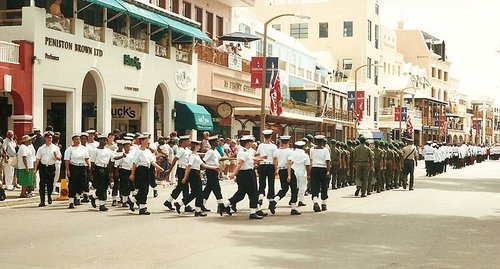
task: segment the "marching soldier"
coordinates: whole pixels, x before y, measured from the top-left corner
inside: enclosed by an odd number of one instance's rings
[[[339,190],[342,186],[341,182],[339,178],[339,174],[341,159],[341,153],[338,147],[338,143],[335,139],[331,139],[331,142],[332,146],[330,152],[331,150],[331,156],[332,166],[331,170],[332,184],[332,189],[336,189],[339,188]]]
[[[355,196],[358,196],[361,190],[361,197],[366,197],[367,190],[368,186],[368,179],[370,170],[373,170],[373,160],[371,150],[365,144],[366,138],[362,136],[359,137],[360,143],[361,144],[357,146],[354,151],[354,155],[353,159],[356,164],[357,177],[356,184],[357,188],[356,189]]]
[[[130,180],[131,171],[132,169],[136,151],[132,152],[131,149],[132,140],[123,140],[123,151],[122,156],[115,157],[115,165],[118,169],[119,181],[119,190],[121,197],[122,203],[122,207],[128,207],[133,213],[135,210],[135,204],[131,201],[134,200],[133,193],[135,189],[134,182]]]
[[[124,149],[123,144],[124,140],[117,140],[116,143],[114,141],[110,141],[110,136],[108,133],[108,144],[105,146],[114,152],[115,157],[110,161],[113,162],[111,174],[113,175],[112,190],[112,206],[116,206],[117,204],[117,198],[119,190],[120,184],[119,171],[119,167],[117,162],[115,158],[123,155]],[[115,144],[117,148],[114,150],[112,149]],[[125,202],[121,199],[120,198],[120,203],[124,203]]]
[[[307,178],[310,173],[310,160],[309,155],[305,153],[303,149],[306,144],[304,141],[297,141],[295,144],[295,149],[291,157],[291,166],[294,172],[297,179],[298,189],[298,199],[299,201],[298,206],[307,206],[304,202],[304,196],[307,186]]]
[[[62,156],[60,150],[58,146],[52,143],[52,139],[53,135],[52,132],[44,132],[44,139],[45,143],[39,147],[36,153],[36,160],[34,165],[34,169],[35,173],[39,171],[40,180],[39,185],[40,202],[39,206],[45,206],[45,194],[47,194],[47,198],[48,204],[52,204],[52,196],[53,186],[56,169],[56,162],[60,160]]]
[[[330,168],[331,164],[330,153],[327,148],[324,147],[325,142],[325,137],[322,135],[316,135],[315,138],[316,147],[310,150],[310,157],[312,161],[312,166],[310,175],[311,179],[311,188],[313,203],[313,210],[316,212],[327,211],[327,204],[326,204],[328,197],[329,180],[328,176],[329,176],[331,170]],[[322,206],[320,209],[319,202],[319,195],[321,193]]]
[[[292,209],[291,211],[291,215],[300,215],[301,213],[296,209],[298,192],[297,185],[297,179],[294,172],[292,168],[292,156],[294,152],[289,146],[290,136],[281,136],[280,139],[281,143],[281,147],[275,151],[273,158],[274,165],[277,167],[276,171],[279,176],[280,181],[281,185],[281,189],[275,197],[269,201],[269,209],[272,214],[275,214],[276,206],[278,202],[284,198],[289,189],[291,190],[291,197],[290,204]]]
[[[93,179],[93,185],[96,190],[94,194],[90,198],[92,207],[97,208],[96,200],[100,201],[99,202],[99,211],[108,211],[108,208],[105,206],[107,198],[107,191],[109,183],[112,179],[112,174],[110,174],[111,165],[112,165],[111,159],[114,158],[113,152],[109,149],[105,147],[107,138],[107,136],[99,135],[98,138],[99,146],[91,151],[90,152],[90,159],[92,164],[91,173],[91,179]]]
[[[257,155],[263,157],[268,157],[261,161],[258,168],[259,180],[259,200],[258,198],[259,205],[262,205],[263,199],[266,194],[266,182],[268,187],[267,199],[271,199],[275,197],[275,172],[276,168],[274,164],[272,159],[277,148],[275,144],[271,143],[271,136],[273,132],[272,130],[264,130],[262,132],[264,136],[264,142],[259,145],[257,149]]]
[[[381,176],[383,169],[384,165],[384,161],[383,152],[380,147],[380,141],[375,139],[374,143],[375,147],[373,151],[374,155],[374,171],[375,191],[379,194],[383,188],[382,176]]]
[[[425,146],[424,147],[424,158],[425,162],[426,174],[427,177],[431,177],[433,174],[434,168],[433,170],[434,164],[434,156],[435,150],[432,146],[432,141],[427,141]]]
[[[384,150],[386,150],[386,163],[385,180],[386,190],[391,190],[392,188],[392,182],[394,175],[394,165],[395,167],[394,158],[394,152],[390,147],[390,146],[389,142],[384,142]]]
[[[374,190],[375,184],[376,182],[374,178],[374,170],[370,169],[369,174],[367,186],[367,195],[371,195],[371,194]],[[370,144],[367,141],[365,144],[370,150],[372,161],[374,158],[374,153],[372,149]],[[373,165],[372,166],[373,168]]]
[[[343,142],[340,143],[341,153],[341,160],[342,158],[341,165],[341,181],[342,187],[346,187],[349,186],[349,181],[348,177],[350,172],[349,170],[351,165],[350,159],[351,160],[350,156],[350,152],[348,151],[348,147],[347,143]]]
[[[73,145],[69,147],[65,150],[64,157],[65,169],[67,178],[69,181],[69,208],[72,209],[77,205],[80,205],[79,197],[83,192],[85,188],[85,185],[88,186],[88,167],[90,167],[90,158],[89,153],[87,147],[80,144],[80,140],[81,135],[75,133],[72,137]]]

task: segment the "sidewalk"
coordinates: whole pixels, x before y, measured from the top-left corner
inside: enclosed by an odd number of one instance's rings
[[[18,205],[31,204],[37,204],[40,202],[38,193],[36,192],[35,191],[36,196],[31,198],[19,198],[19,197],[21,193],[20,189],[16,189],[12,191],[5,190],[6,198],[6,200],[2,201],[0,201],[0,208],[3,207],[14,206]],[[54,200],[57,196],[53,196]]]

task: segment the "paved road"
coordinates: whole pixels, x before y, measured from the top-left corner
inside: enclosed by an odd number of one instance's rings
[[[500,189],[499,162],[487,162],[460,170],[453,170],[431,179],[422,177],[423,167],[419,166],[415,192],[391,191],[365,198],[353,198],[354,187],[330,192],[329,212],[312,213],[310,200],[302,216],[289,216],[289,209],[284,206],[287,200],[280,202],[277,214],[260,221],[248,221],[247,200],[238,205],[243,212],[230,217],[221,217],[213,213],[205,218],[195,218],[188,214],[179,215],[165,210],[162,204],[169,192],[170,188],[160,189],[160,197],[150,200],[151,216],[139,216],[128,211],[114,208],[106,213],[99,213],[86,204],[71,212],[62,202],[42,209],[29,205],[0,209],[0,268],[500,268]],[[223,186],[225,198],[234,192],[235,184],[227,182]],[[209,208],[216,209],[213,196],[209,202]]]

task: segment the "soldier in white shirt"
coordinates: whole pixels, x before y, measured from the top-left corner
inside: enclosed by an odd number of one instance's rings
[[[130,177],[133,164],[135,157],[134,152],[131,151],[131,140],[123,140],[123,151],[121,156],[115,157],[115,165],[119,171],[119,189],[121,197],[122,202],[122,207],[129,207],[132,212],[136,211],[135,210],[133,201],[133,192],[135,188],[134,186],[134,182],[130,181]]]
[[[223,197],[221,192],[221,188],[219,182],[219,171],[218,171],[209,168],[206,172],[207,182],[202,194],[203,198],[203,203],[202,210],[209,212],[205,205],[211,193],[213,192],[217,200],[218,205],[219,204],[223,203]],[[218,136],[212,136],[208,138],[209,144],[210,142],[210,147],[203,158],[203,160],[207,165],[220,168],[220,161],[226,160],[220,154],[216,148],[218,141]]]
[[[74,134],[72,137],[73,144],[65,150],[64,159],[66,174],[66,176],[69,181],[69,208],[72,209],[77,205],[81,205],[80,204],[79,196],[82,195],[86,185],[88,188],[88,167],[90,167],[90,158],[88,150],[85,146],[81,145],[81,141],[80,134]]]
[[[264,130],[262,132],[264,136],[264,142],[259,145],[257,149],[257,155],[261,157],[267,157],[267,159],[263,159],[260,163],[258,168],[259,178],[259,201],[258,199],[259,205],[262,205],[264,196],[266,195],[266,183],[268,186],[267,199],[271,199],[275,197],[275,173],[276,167],[274,166],[273,159],[274,153],[277,149],[276,145],[271,143],[272,130]]]
[[[115,157],[113,152],[109,149],[105,147],[107,139],[107,136],[103,135],[99,135],[98,138],[99,146],[95,149],[90,152],[90,158],[92,165],[91,173],[91,177],[93,180],[93,185],[96,190],[94,194],[90,198],[92,206],[95,208],[97,207],[96,200],[99,200],[99,211],[107,211],[108,209],[105,205],[106,203],[108,186],[112,179],[111,169],[113,164],[110,160]]]
[[[189,147],[190,143],[190,138],[187,134],[186,136],[180,136],[180,146],[174,159],[171,166],[167,172],[167,177],[171,173],[176,164],[178,163],[176,174],[177,178],[177,185],[170,195],[164,203],[164,205],[171,210],[174,210],[172,203],[173,200],[177,199],[181,192],[185,198],[189,193],[189,184],[183,184],[182,181],[185,175],[186,169],[191,151],[188,147]],[[185,212],[193,212],[194,210],[189,206],[185,206]]]
[[[60,150],[58,146],[52,143],[53,136],[52,132],[44,132],[44,138],[45,144],[41,145],[38,149],[36,155],[36,159],[34,169],[35,173],[39,170],[40,179],[39,186],[40,202],[39,206],[45,206],[45,194],[47,194],[47,200],[48,204],[52,204],[52,195],[54,180],[56,169],[56,162],[62,158]]]
[[[202,211],[203,203],[202,189],[201,174],[201,168],[209,169],[213,170],[217,172],[218,166],[212,166],[204,164],[201,158],[198,154],[198,152],[201,148],[201,141],[191,141],[191,152],[192,152],[186,165],[186,169],[184,177],[182,179],[182,184],[189,184],[191,192],[186,196],[179,202],[175,202],[174,205],[178,214],[180,214],[180,208],[185,205],[187,205],[193,200],[195,200],[195,210],[194,217],[204,217],[208,215]]]
[[[426,176],[430,177],[433,176],[434,172],[434,158],[435,150],[432,146],[432,141],[427,141],[425,146],[424,147],[424,156],[426,172]]]
[[[108,134],[108,139],[106,147],[113,151],[114,156],[115,157],[111,159],[112,164],[110,173],[113,175],[113,182],[111,183],[112,187],[112,206],[117,206],[118,200],[117,202],[117,198],[119,193],[120,180],[119,175],[119,170],[118,163],[116,159],[122,156],[124,151],[124,149],[123,144],[124,140],[116,140],[118,141],[112,143],[116,143],[116,147],[117,146],[115,150],[112,150],[112,148],[108,146],[110,142],[110,137]],[[124,204],[125,202],[121,199],[120,199],[120,203]],[[121,198],[121,192],[120,194],[120,198]]]
[[[303,141],[296,141],[295,144],[295,149],[292,154],[291,159],[292,164],[291,166],[297,179],[298,191],[298,206],[307,206],[304,202],[305,193],[307,188],[307,178],[310,173],[311,165],[309,155],[305,153],[304,148],[307,142]]]
[[[87,176],[83,191],[83,197],[81,201],[82,203],[86,203],[90,202],[89,198],[90,196],[89,191],[90,193],[90,186],[91,182],[90,177],[90,172],[91,166],[87,166]],[[80,136],[81,145],[87,148],[89,155],[94,148],[95,150],[95,144],[93,140],[92,139],[93,142],[89,144],[89,135],[87,132],[83,132]],[[95,131],[93,130],[88,130],[92,132],[93,132],[93,137],[94,135]]]
[[[277,169],[275,170],[279,176],[281,185],[281,189],[275,197],[269,201],[269,209],[272,214],[275,214],[276,206],[279,201],[284,198],[289,189],[291,190],[291,197],[290,204],[292,209],[291,211],[291,215],[300,215],[301,213],[296,210],[297,196],[298,195],[297,180],[294,171],[291,166],[292,160],[293,150],[289,146],[290,136],[281,136],[280,139],[281,143],[281,147],[275,151],[273,158],[274,164]]]
[[[135,157],[131,171],[130,179],[134,181],[136,189],[138,190],[136,196],[132,198],[132,203],[139,203],[139,215],[150,215],[150,212],[148,211],[146,206],[147,202],[147,196],[149,192],[150,177],[151,177],[150,167],[153,166],[162,171],[164,170],[156,163],[156,159],[152,152],[149,149],[149,136],[145,135],[142,135],[138,137],[140,144],[140,148],[134,153]]]
[[[219,212],[225,212],[229,215],[231,215],[230,207],[235,205],[244,198],[247,194],[249,199],[250,212],[249,219],[261,219],[265,217],[262,211],[257,209],[258,201],[258,195],[256,182],[255,180],[254,161],[258,161],[269,158],[271,157],[269,156],[254,157],[249,150],[254,140],[253,136],[248,135],[242,137],[240,140],[240,144],[245,148],[237,153],[237,165],[231,177],[232,179],[236,178],[236,182],[238,186],[238,189],[234,195],[219,208]]]
[[[331,159],[330,153],[327,148],[323,147],[326,141],[325,136],[321,135],[315,136],[315,141],[316,147],[310,149],[310,157],[312,161],[312,166],[310,175],[311,181],[311,188],[313,203],[313,210],[316,212],[326,211],[327,209],[326,202],[328,198],[329,178]],[[321,192],[322,205],[320,209],[319,202],[319,196]]]

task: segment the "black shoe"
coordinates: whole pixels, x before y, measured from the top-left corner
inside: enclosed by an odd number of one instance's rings
[[[47,201],[49,205],[52,204],[52,198],[50,194],[47,199]]]
[[[236,204],[232,204],[234,205],[231,205],[231,210],[236,213],[237,211]]]
[[[171,210],[175,210],[174,209],[172,205],[172,203],[167,200],[166,200],[163,205],[169,209]]]
[[[314,204],[313,208],[314,212],[321,212],[321,209],[318,203],[314,203]]]
[[[201,209],[203,212],[211,212],[211,210],[206,208],[205,206],[202,206]]]
[[[367,192],[367,195],[371,195],[371,192]]]
[[[189,206],[186,206],[184,211],[187,213],[195,212],[195,211],[192,207],[188,205]]]
[[[181,212],[180,213],[181,205],[177,202],[175,202],[174,205],[177,213],[180,214]]]
[[[409,191],[413,191],[414,189],[413,188],[409,188]]]
[[[277,205],[276,201],[272,200],[270,200],[269,203],[269,208],[270,212],[274,215],[276,211],[275,212],[276,207],[276,203]]]
[[[407,187],[407,183],[405,183],[407,182],[403,183],[403,189],[405,189],[406,191]]]
[[[357,197],[359,194],[361,190],[361,188],[359,187],[357,187],[354,195]]]
[[[73,203],[70,203],[68,208],[70,209],[74,209],[75,207]]]
[[[111,206],[115,207],[117,205],[117,201],[115,200],[114,199]]]
[[[158,197],[158,191],[157,190],[153,190],[153,196],[154,198]]]
[[[256,214],[262,217],[264,217],[268,216],[268,213],[263,212],[265,211],[260,210],[256,212]]]
[[[263,203],[263,199],[259,199],[258,202],[258,203],[261,207]]]
[[[255,219],[259,220],[264,218],[264,217],[257,214],[258,213],[254,213],[249,215],[249,219]]]
[[[81,205],[80,199],[76,199],[75,197],[74,201],[74,205],[77,206]]]
[[[44,207],[47,205],[45,203],[41,203],[37,206],[40,207]]]
[[[89,196],[85,194],[84,193],[83,198],[81,201],[83,203],[88,203],[89,201]]]
[[[108,209],[105,205],[101,205],[99,208],[99,211],[105,212],[109,210]]]
[[[139,215],[148,215],[152,214],[146,209],[148,208],[143,208],[139,210]]]
[[[128,205],[125,201],[124,204],[123,202],[121,207],[124,208],[128,207]]]
[[[135,211],[134,203],[129,199],[128,198],[127,202],[126,202],[130,210],[133,212]]]
[[[363,193],[362,192],[361,197],[366,197],[366,195],[367,194]]]
[[[327,211],[327,205],[326,204],[322,204],[321,207],[321,211]]]
[[[376,193],[381,193],[380,189],[379,191],[378,189]]]
[[[93,208],[97,208],[96,201],[96,200],[93,196],[89,196],[90,200],[90,202]]]
[[[307,205],[301,201],[298,203],[299,208],[300,207],[305,206]]]
[[[297,211],[299,210],[293,209],[291,211],[291,215],[301,215],[301,212]]]
[[[202,211],[198,212],[195,212],[194,215],[196,217],[205,217],[208,215]]]

